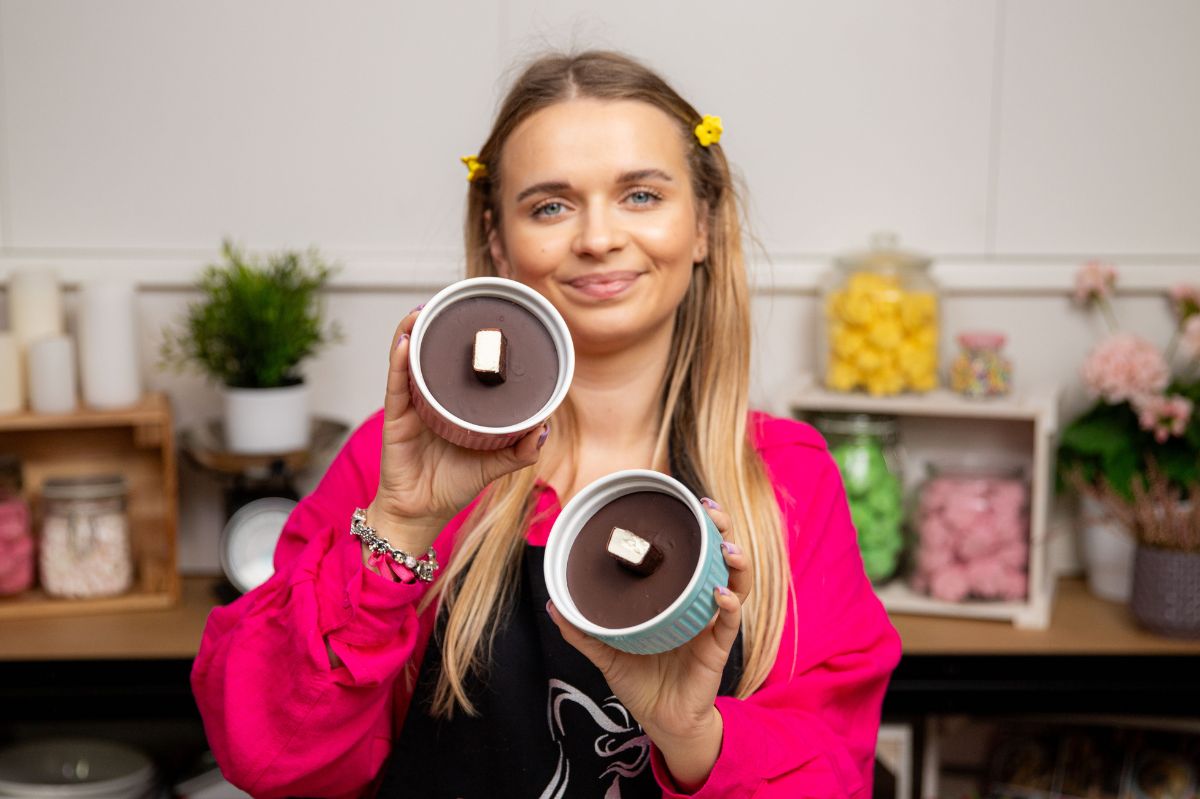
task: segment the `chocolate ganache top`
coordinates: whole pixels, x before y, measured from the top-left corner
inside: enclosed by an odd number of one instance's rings
[[[691,508],[676,497],[653,490],[643,490],[621,496],[604,505],[583,525],[568,555],[566,570],[567,590],[580,613],[591,622],[609,629],[627,628],[649,620],[665,610],[683,592],[694,573],[699,559],[702,532]],[[663,551],[662,565],[650,575],[638,575],[621,565],[606,550],[612,527],[624,528],[653,543]]]
[[[487,427],[504,427],[522,422],[536,414],[554,394],[559,374],[558,357],[554,339],[537,316],[514,301],[498,297],[476,296],[456,301],[442,308],[424,331],[419,352],[421,372],[428,390],[445,409],[462,420]],[[500,328],[506,340],[507,352],[506,378],[501,384],[488,385],[474,373],[472,356],[476,332],[490,328]]]

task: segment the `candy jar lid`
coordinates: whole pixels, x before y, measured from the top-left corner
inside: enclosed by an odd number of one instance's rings
[[[42,486],[42,496],[48,500],[103,500],[123,497],[127,490],[125,478],[120,475],[111,474],[91,476],[48,478]]]
[[[897,431],[897,417],[891,415],[862,413],[826,412],[814,415],[813,424],[818,430],[827,435],[856,436],[872,436],[882,438],[894,438]]]
[[[873,234],[870,238],[870,249],[863,251],[856,251],[844,254],[835,258],[835,262],[840,268],[853,271],[868,270],[885,272],[891,271],[927,269],[933,259],[918,253],[900,249],[898,245],[899,237],[893,232],[881,231]]]
[[[957,336],[957,341],[962,348],[970,350],[1000,350],[1006,342],[1006,336],[1002,333],[995,331],[984,331],[964,331]]]

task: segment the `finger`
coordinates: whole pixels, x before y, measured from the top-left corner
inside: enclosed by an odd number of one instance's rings
[[[724,555],[724,559],[729,571],[728,588],[735,593],[740,602],[745,602],[751,590],[753,583],[753,566],[749,558],[740,545],[730,541],[726,541],[721,544]]]
[[[705,507],[706,511],[721,534],[725,536],[732,527],[732,522],[731,518],[721,507],[715,500],[705,497],[700,500],[701,504]]]
[[[581,631],[565,619],[550,600],[546,606],[547,612],[560,631],[564,639],[603,672],[609,668],[616,654],[616,650]]]
[[[411,340],[407,331],[399,331],[395,340],[390,355],[384,402],[385,423],[397,420],[410,408],[410,395],[408,371],[409,356]]]
[[[715,597],[718,608],[718,613],[713,628],[713,637],[715,642],[725,656],[730,652],[740,627],[741,611],[741,602],[736,595],[729,589],[722,591],[719,587],[715,592]]]
[[[405,333],[411,335],[414,326],[419,313],[423,309],[424,305],[423,303],[412,310],[401,319],[394,332],[391,345],[394,350],[401,335]]]
[[[506,474],[531,465],[537,462],[542,448],[548,438],[551,425],[548,421],[533,429],[511,446],[484,456],[481,461],[481,476],[485,485]]]

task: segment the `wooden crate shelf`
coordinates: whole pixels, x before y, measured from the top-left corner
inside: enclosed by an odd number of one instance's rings
[[[856,412],[897,416],[906,489],[910,493],[925,476],[928,463],[953,458],[965,451],[985,452],[1002,464],[1022,467],[1030,482],[1030,531],[1029,590],[1025,601],[941,601],[910,589],[902,576],[876,588],[888,612],[1008,621],[1021,628],[1045,629],[1049,624],[1057,570],[1049,560],[1050,514],[1054,485],[1053,468],[1058,419],[1058,390],[973,401],[942,388],[922,395],[875,397],[859,393],[846,394],[824,390],[805,375],[788,394],[786,412],[801,419],[820,412]]]
[[[112,473],[124,475],[129,488],[127,508],[135,563],[135,580],[131,590],[119,596],[93,599],[66,599],[49,597],[36,588],[15,597],[0,598],[0,619],[45,617],[167,608],[178,602],[181,582],[177,571],[176,535],[178,519],[176,458],[170,404],[163,394],[150,393],[135,407],[113,411],[81,410],[66,414],[19,413],[0,417],[0,452],[16,454],[21,460],[26,495],[34,511],[35,531],[41,524],[40,488],[48,477]]]

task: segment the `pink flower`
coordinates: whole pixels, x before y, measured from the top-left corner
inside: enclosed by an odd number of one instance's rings
[[[1144,395],[1160,394],[1169,382],[1169,369],[1164,357],[1154,345],[1139,336],[1127,333],[1117,333],[1097,345],[1085,360],[1082,371],[1084,382],[1090,390],[1110,404],[1115,404]]]
[[[1183,323],[1178,344],[1180,350],[1186,357],[1200,359],[1200,312],[1191,316]]]
[[[1180,284],[1170,288],[1169,295],[1172,309],[1177,319],[1181,321],[1189,319],[1200,312],[1200,286]]]
[[[1085,305],[1110,297],[1115,286],[1117,274],[1114,266],[1098,261],[1089,261],[1081,266],[1075,274],[1074,299],[1079,305]]]
[[[1153,432],[1157,443],[1165,443],[1171,436],[1182,436],[1190,420],[1193,408],[1191,400],[1180,395],[1163,396],[1159,395],[1148,395],[1134,400],[1133,405],[1138,414],[1141,429]]]

